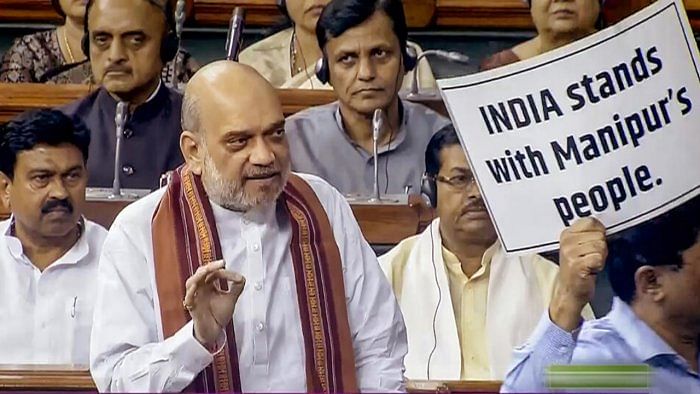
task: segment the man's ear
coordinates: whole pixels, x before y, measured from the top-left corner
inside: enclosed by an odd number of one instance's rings
[[[4,173],[0,171],[0,211],[4,211],[9,212],[11,208],[10,203],[10,196],[12,185],[10,178]]]
[[[664,274],[656,267],[646,265],[648,266],[643,266],[637,269],[635,273],[635,281],[636,293],[639,295],[648,295],[652,300],[657,302],[663,300],[665,294],[660,276]]]
[[[188,131],[182,131],[180,138],[180,145],[181,151],[186,162],[192,172],[197,175],[201,175],[203,166],[202,144],[205,144],[204,136],[199,133]]]

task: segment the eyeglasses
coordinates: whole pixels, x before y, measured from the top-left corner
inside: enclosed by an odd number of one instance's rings
[[[444,183],[456,189],[460,189],[464,190],[476,183],[473,174],[460,174],[450,177],[445,177],[441,175],[435,176],[435,180],[439,182]]]

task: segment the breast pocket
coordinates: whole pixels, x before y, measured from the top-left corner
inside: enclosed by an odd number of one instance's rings
[[[78,296],[66,301],[64,314],[66,323],[63,335],[65,341],[67,363],[89,366],[89,352],[90,336],[92,323],[93,305],[85,300],[81,300]]]

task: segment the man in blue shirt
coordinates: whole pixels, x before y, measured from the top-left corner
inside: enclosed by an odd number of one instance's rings
[[[542,319],[526,344],[515,350],[513,364],[502,387],[502,392],[540,392],[546,389],[546,372],[549,366],[573,364],[603,365],[616,364],[646,364],[652,372],[651,391],[662,393],[700,393],[700,377],[698,373],[700,326],[700,197],[696,197],[680,207],[611,238],[609,257],[604,226],[594,218],[581,219],[561,234],[561,263],[558,289]],[[606,264],[615,297],[611,312],[603,318],[581,324],[581,310],[592,299],[596,276]]]

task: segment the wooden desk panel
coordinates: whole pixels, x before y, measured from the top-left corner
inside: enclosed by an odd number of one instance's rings
[[[407,22],[410,28],[422,28],[439,27],[511,30],[516,29],[533,29],[528,9],[521,0],[404,0]],[[281,21],[282,17],[276,5],[276,0],[187,0],[188,14],[187,25],[206,26],[227,26],[233,9],[237,6],[244,7],[247,12],[246,23],[250,26],[271,26]],[[47,0],[0,0],[0,22],[11,22],[60,23],[60,19]],[[651,3],[651,0],[608,0],[606,16],[609,21],[614,22]],[[684,0],[693,25],[695,29],[700,29],[700,0]]]
[[[66,104],[83,97],[89,93],[89,85],[61,85],[18,83],[19,84],[0,83],[0,122],[6,122],[24,111],[29,110],[50,107],[56,107]]]
[[[351,205],[354,214],[364,236],[370,244],[393,245],[408,237],[416,234],[423,230],[432,221],[434,213],[432,209],[424,204],[419,196],[411,196],[408,206],[378,205]],[[86,205],[84,214],[89,219],[109,228],[120,211],[130,203],[121,201],[89,201]]]
[[[7,122],[24,111],[34,109],[62,106],[83,97],[89,93],[89,85],[55,85],[22,83],[14,84],[0,83],[0,122]],[[335,100],[335,95],[333,91],[321,90],[310,90],[280,89],[279,93],[285,115],[290,115],[312,106],[326,104]]]
[[[0,365],[0,391],[96,391],[96,387],[88,371],[78,367],[68,366],[6,365]],[[498,393],[502,382],[494,381],[408,381],[407,386],[408,393],[455,393]]]
[[[96,391],[97,389],[92,379],[87,367],[65,366],[11,365],[0,365],[0,391]]]
[[[423,203],[419,196],[411,196],[408,206],[376,205],[351,205],[354,214],[363,234],[369,243],[374,244],[393,245],[410,236],[417,234],[427,227],[434,217],[434,211]],[[119,201],[87,201],[84,214],[89,219],[105,227],[109,228],[120,211],[130,203]],[[0,221],[9,218],[9,211],[6,207],[0,206]]]
[[[246,8],[246,24],[252,26],[269,26],[277,24],[283,19],[275,0],[194,0],[194,20],[198,25],[207,26],[221,26],[228,25],[231,15],[236,6]],[[408,26],[414,28],[422,28],[431,25],[436,8],[436,0],[403,0]]]
[[[29,23],[53,23],[57,24],[62,23],[61,17],[56,13],[49,0],[0,0],[0,22]],[[186,0],[186,15],[191,16],[193,9],[193,0]],[[177,0],[170,0],[174,5]]]
[[[4,22],[25,23],[47,23],[45,22],[58,23],[62,22],[59,16],[51,6],[51,2],[46,0],[2,0],[0,3],[0,21]]]
[[[416,380],[409,380],[407,384],[407,389],[408,393],[424,394],[431,393],[452,393],[456,394],[461,393],[499,393],[502,382],[498,381],[438,381]]]
[[[692,27],[696,32],[700,30],[700,0],[685,0],[684,2],[686,10],[688,14]]]
[[[89,85],[59,85],[37,84],[12,84],[0,83],[0,122],[6,122],[26,110],[61,106],[83,97],[89,93]],[[288,116],[307,108],[332,102],[336,99],[334,92],[330,90],[313,90],[279,89],[278,93],[283,106],[283,112]],[[426,99],[416,101],[428,106],[444,115],[447,113],[444,104],[438,96],[434,98]]]
[[[442,27],[461,27],[491,29],[534,29],[528,7],[520,0],[437,0],[437,8],[435,25]]]

